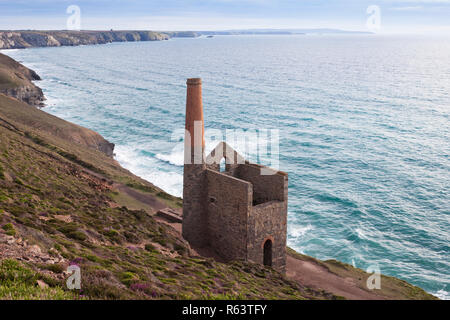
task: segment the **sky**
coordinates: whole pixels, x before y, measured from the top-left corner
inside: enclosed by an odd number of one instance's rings
[[[175,30],[220,30],[266,28],[332,28],[348,30],[369,31],[381,33],[440,34],[450,34],[450,0],[277,0],[106,0],[0,0],[0,30],[27,29],[54,30],[67,29],[67,21],[71,14],[66,11],[71,4],[80,8],[80,27],[85,30],[133,29],[166,31]]]

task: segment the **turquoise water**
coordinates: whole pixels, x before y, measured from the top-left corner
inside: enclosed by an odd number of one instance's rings
[[[206,129],[261,128],[280,130],[280,169],[289,172],[289,228],[288,244],[303,253],[323,259],[335,258],[364,269],[377,264],[382,273],[400,277],[448,300],[450,289],[450,132],[450,40],[407,37],[358,36],[231,36],[191,39],[179,39],[161,42],[123,43],[95,46],[26,49],[5,52],[38,72],[44,80],[38,83],[48,98],[46,111],[97,131],[116,144],[116,157],[122,165],[175,195],[181,195],[182,177],[182,150],[173,129],[183,129],[185,105],[185,78],[202,76],[205,111]]]

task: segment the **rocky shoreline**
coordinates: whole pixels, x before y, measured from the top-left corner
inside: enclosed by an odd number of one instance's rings
[[[109,31],[0,31],[0,49],[20,49],[34,47],[48,47],[71,46],[85,45],[102,44],[117,42],[155,41],[167,40],[174,37],[194,37],[199,36],[193,32],[165,32],[143,31],[114,31]]]

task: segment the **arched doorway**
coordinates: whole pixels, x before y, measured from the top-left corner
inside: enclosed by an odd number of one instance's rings
[[[263,248],[263,255],[264,253],[263,264],[266,266],[272,266],[272,240],[269,239],[265,241]]]

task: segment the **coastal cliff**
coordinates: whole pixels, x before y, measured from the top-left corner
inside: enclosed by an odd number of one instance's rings
[[[173,37],[196,37],[198,34],[191,32],[165,32],[143,31],[114,31],[109,31],[0,31],[0,49],[19,49],[33,47],[48,47],[71,46],[83,45],[104,44],[114,42],[156,41],[168,40]]]
[[[13,97],[0,92],[0,299],[250,299],[436,299],[423,290],[396,278],[382,276],[382,288],[375,292],[366,288],[365,282],[371,274],[334,260],[322,261],[288,250],[288,265],[286,276],[268,267],[241,261],[222,263],[195,251],[181,236],[179,223],[169,222],[158,216],[158,211],[165,208],[180,212],[182,204],[181,198],[174,197],[123,168],[112,158],[90,143],[96,145],[104,139],[93,131],[60,119]],[[82,271],[82,292],[68,290],[65,285],[67,266],[76,264]],[[23,77],[38,78],[36,74],[17,63],[13,63],[0,55],[0,69],[6,61],[8,71],[14,70]]]
[[[173,227],[156,216],[157,211],[168,207],[180,211],[182,200],[172,196],[121,167],[114,159],[95,149],[73,141],[73,131],[85,136],[88,130],[48,114],[17,99],[0,93],[0,299],[80,299],[81,292],[68,290],[65,284],[67,266],[77,264],[82,270],[82,299],[234,299],[238,298],[261,299],[265,298],[282,299],[332,299],[335,295],[318,290],[307,290],[279,273],[263,267],[240,262],[225,264],[200,256],[194,252]]]
[[[32,81],[42,80],[34,71],[29,69],[7,56],[0,54],[0,93],[10,96],[34,106],[38,107],[42,107],[45,99],[42,90],[33,83]]]
[[[111,157],[113,156],[114,148],[114,144],[109,142],[96,132],[73,124],[66,123],[63,130],[55,124],[57,118],[49,114],[40,111],[35,108],[30,108],[23,112],[22,108],[18,107],[14,109],[2,109],[8,116],[8,117],[24,124],[33,126],[48,133],[100,151]],[[41,89],[31,81],[37,81],[42,79],[33,70],[29,69],[6,55],[0,54],[0,93],[28,104],[34,107],[44,107],[45,98]],[[59,119],[57,121],[64,121]]]

